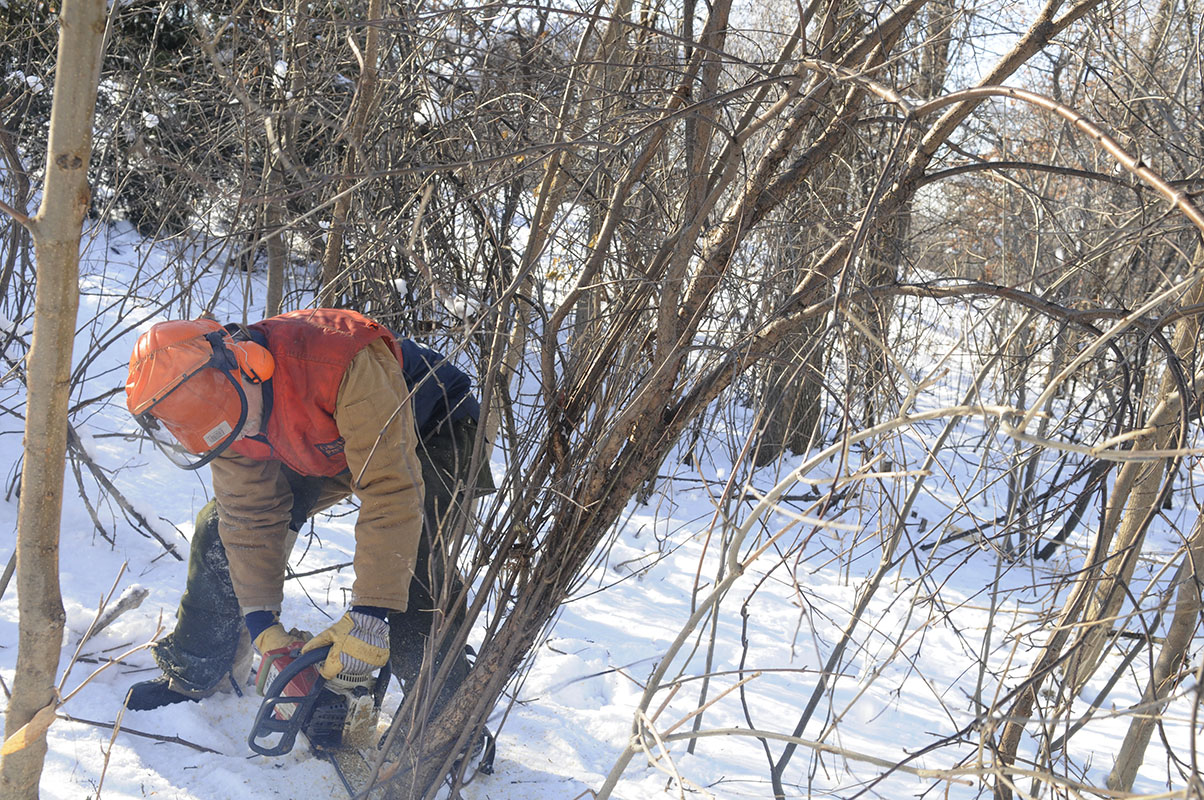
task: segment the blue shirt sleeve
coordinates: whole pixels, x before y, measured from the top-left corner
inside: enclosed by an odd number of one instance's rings
[[[398,338],[397,342],[402,352],[403,360],[403,371],[408,387],[413,393],[411,401],[417,429],[424,436],[436,430],[446,421],[453,421],[465,418],[479,419],[480,409],[479,403],[472,393],[472,383],[470,377],[437,352],[419,345],[410,340]]]

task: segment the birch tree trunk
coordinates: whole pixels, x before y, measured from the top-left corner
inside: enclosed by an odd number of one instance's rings
[[[5,750],[0,766],[0,797],[10,800],[36,798],[46,749],[45,728],[26,727],[40,710],[50,708],[40,719],[47,719],[58,701],[55,684],[65,619],[58,575],[58,553],[72,350],[78,301],[78,261],[82,224],[90,199],[87,176],[92,144],[92,127],[105,27],[106,0],[65,0],[60,19],[61,27],[42,204],[34,218],[21,220],[33,233],[37,263],[37,291],[32,342],[27,361],[27,411],[17,539],[17,581],[20,614],[17,666],[7,713]]]

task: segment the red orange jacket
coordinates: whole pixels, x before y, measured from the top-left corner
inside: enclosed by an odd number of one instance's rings
[[[423,482],[416,452],[417,437],[398,348],[389,331],[355,312],[325,309],[285,314],[251,326],[263,334],[276,362],[275,374],[265,386],[265,418],[261,436],[238,441],[211,465],[222,540],[227,552],[234,589],[244,611],[281,608],[293,495],[280,469],[283,463],[301,474],[329,477],[327,494],[319,500],[319,510],[352,492],[361,503],[355,532],[353,603],[404,610],[422,523]]]

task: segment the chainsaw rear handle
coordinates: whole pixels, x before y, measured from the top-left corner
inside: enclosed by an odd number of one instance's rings
[[[314,687],[308,694],[302,697],[291,697],[283,694],[285,687],[303,671],[324,661],[331,648],[324,646],[300,655],[284,668],[271,683],[265,693],[248,738],[248,745],[256,753],[266,756],[278,756],[286,754],[293,748],[296,737],[308,719],[327,680],[318,673]],[[275,746],[269,747],[259,744],[258,740],[276,733],[283,734]],[[275,713],[278,706],[295,706],[287,719],[279,719]]]

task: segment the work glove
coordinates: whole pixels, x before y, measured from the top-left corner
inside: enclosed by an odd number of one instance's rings
[[[326,645],[330,645],[330,651],[319,669],[319,673],[328,680],[341,676],[346,679],[353,680],[373,673],[389,660],[389,627],[386,620],[361,611],[351,610],[333,625],[310,640],[302,647],[302,654]]]
[[[254,638],[254,646],[261,655],[273,651],[284,648],[289,649],[310,639],[312,635],[307,632],[294,629],[286,630],[281,623],[277,622],[264,630]]]

